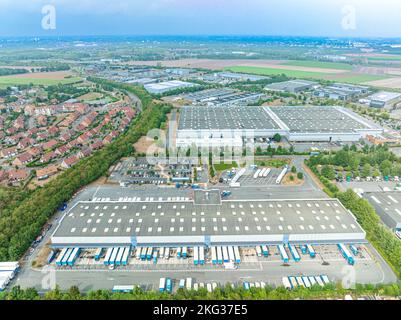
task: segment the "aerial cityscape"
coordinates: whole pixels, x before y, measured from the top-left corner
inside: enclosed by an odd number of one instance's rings
[[[369,27],[378,1],[319,3],[315,1],[271,1],[265,20],[259,11],[242,19],[240,10],[266,9],[264,1],[250,0],[249,8],[241,1],[171,1],[23,1],[0,3],[0,202],[0,300],[398,300],[401,293],[401,19],[379,20],[377,28]],[[394,11],[401,12],[401,5],[395,1],[383,0],[378,12],[394,18]],[[275,15],[288,11],[288,17],[280,21]],[[301,17],[307,11],[312,12],[310,17]]]

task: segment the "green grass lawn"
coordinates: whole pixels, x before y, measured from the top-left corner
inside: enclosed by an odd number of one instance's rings
[[[239,167],[237,166],[239,165],[235,162],[231,162],[233,163],[223,163],[215,164],[213,165],[216,171],[223,171],[228,170],[234,167],[235,168]]]
[[[293,66],[308,67],[317,68],[332,69],[343,70],[345,71],[354,69],[353,68],[353,66],[349,64],[343,63],[326,62],[318,61],[291,61],[283,63],[281,65]]]
[[[300,78],[309,78],[322,79],[323,75],[324,76],[330,75],[328,73],[316,72],[309,72],[293,70],[289,70],[273,68],[262,67],[242,66],[232,66],[225,69],[234,72],[247,73],[261,75],[277,75],[284,74],[289,77]]]
[[[264,160],[257,160],[256,159],[255,164],[262,167],[270,167],[279,168],[283,167],[291,162],[290,159],[268,159]]]
[[[355,84],[359,84],[372,81],[381,80],[389,78],[388,76],[372,75],[366,74],[362,74],[360,75],[352,75],[340,78],[339,78],[334,79],[339,82],[343,82]]]
[[[0,86],[5,87],[5,86],[20,85],[26,85],[30,84],[37,85],[41,85],[45,86],[61,84],[70,84],[78,82],[82,80],[82,79],[77,77],[67,78],[59,80],[55,79],[37,78],[21,78],[11,77],[3,76],[5,77],[0,77]]]

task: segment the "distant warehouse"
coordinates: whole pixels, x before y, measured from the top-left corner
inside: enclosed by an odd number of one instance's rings
[[[279,82],[270,84],[265,87],[265,90],[272,91],[281,92],[294,93],[298,93],[303,91],[310,90],[319,86],[320,85],[316,82],[304,80],[291,80],[289,81]]]
[[[156,83],[145,84],[144,87],[147,91],[153,94],[162,94],[173,90],[187,88],[197,86],[197,84],[175,80],[171,80],[173,81],[169,81]]]
[[[88,248],[132,245],[137,246],[218,245],[241,245],[295,243],[314,243],[319,244],[345,242],[365,242],[365,233],[351,213],[343,207],[337,199],[307,200],[223,200],[209,202],[208,190],[207,195],[198,201],[180,200],[174,199],[158,201],[144,201],[136,198],[135,202],[117,201],[108,201],[104,202],[86,201],[79,202],[65,214],[51,238],[52,247],[73,247]]]
[[[376,136],[382,133],[383,129],[373,124],[350,111],[341,107],[311,106],[298,106],[268,107],[254,106],[250,107],[244,106],[188,106],[181,109],[179,118],[176,143],[178,147],[183,147],[202,144],[206,146],[229,146],[230,139],[238,146],[238,141],[254,138],[271,138],[277,133],[286,137],[291,141],[298,142],[341,141],[345,142],[356,141],[368,135]]]
[[[363,99],[359,102],[364,102],[368,103],[371,107],[380,108],[389,108],[401,101],[401,93],[393,92],[388,92],[382,91],[372,95],[365,99]]]
[[[335,83],[335,84],[328,86],[316,89],[314,92],[314,96],[321,98],[325,98],[329,99],[346,101],[367,93],[369,92],[369,87],[356,85],[339,83]]]

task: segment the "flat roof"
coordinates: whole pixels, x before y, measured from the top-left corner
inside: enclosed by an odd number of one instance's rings
[[[177,237],[181,236],[220,235],[240,236],[253,235],[277,235],[290,234],[305,235],[312,234],[321,237],[337,234],[365,234],[352,214],[343,207],[337,199],[285,200],[224,200],[219,204],[196,204],[192,201],[139,201],[134,202],[112,201],[99,202],[93,201],[80,201],[66,213],[51,239],[60,238],[73,240],[78,238],[105,237],[161,237],[166,236]]]
[[[337,133],[354,132],[357,130],[370,129],[372,128],[366,120],[340,107],[322,106],[279,106],[277,107],[270,107],[271,111],[276,114],[279,119],[289,128],[290,132],[309,133],[307,132],[318,133],[316,132],[326,133],[330,132]]]
[[[272,83],[266,86],[265,89],[270,90],[289,91],[293,91],[297,89],[301,89],[305,87],[310,87],[319,84],[316,82],[305,80],[290,80],[288,81],[273,83]]]
[[[401,93],[381,91],[370,96],[368,98],[375,101],[381,101],[386,102],[391,101],[398,98],[401,98]]]
[[[397,191],[391,192],[366,192],[364,195],[367,200],[374,206],[378,214],[382,217],[384,222],[391,228],[397,228],[401,229],[401,192]]]
[[[229,129],[233,130],[238,129],[277,129],[277,130],[281,129],[277,123],[270,116],[263,107],[255,106],[250,107],[246,106],[185,106],[180,109],[180,114],[178,128],[180,130],[218,130]]]

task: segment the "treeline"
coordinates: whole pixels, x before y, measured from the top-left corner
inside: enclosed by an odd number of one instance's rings
[[[51,72],[62,71],[66,71],[70,70],[70,66],[67,64],[55,64],[57,65],[53,65],[40,68],[37,69],[38,72]]]
[[[76,98],[82,95],[86,94],[90,92],[90,88],[79,88],[73,85],[67,84],[57,84],[59,85],[54,85],[46,87],[47,97],[49,101],[54,99],[58,102],[60,103],[68,100],[72,98]]]
[[[354,145],[350,147],[346,146],[341,150],[333,154],[322,154],[316,157],[311,158],[311,166],[318,165],[329,166],[329,169],[325,168],[324,173],[325,177],[331,180],[335,178],[335,175],[333,166],[336,166],[337,171],[347,171],[351,175],[365,177],[371,175],[396,176],[401,176],[401,162],[400,158],[390,151],[388,147],[384,145],[376,146],[372,145],[371,147],[365,144],[361,150],[357,150],[356,146]]]
[[[0,68],[0,76],[5,76],[21,74],[29,73],[29,70],[20,68]]]
[[[142,88],[128,85],[124,85],[124,89],[131,92],[139,97],[143,97],[143,112],[132,122],[128,131],[113,142],[89,157],[84,159],[41,188],[37,189],[18,206],[13,210],[3,212],[0,216],[0,261],[18,260],[30,246],[32,242],[39,234],[43,226],[62,204],[70,199],[76,191],[107,173],[109,167],[121,158],[133,153],[133,144],[137,141],[151,129],[160,127],[166,118],[166,114],[170,111],[170,107],[165,105],[155,105]]]
[[[215,289],[213,292],[207,292],[206,288],[200,288],[198,291],[192,290],[191,291],[180,289],[174,294],[165,293],[161,293],[157,291],[145,291],[138,287],[131,293],[114,293],[108,290],[104,290],[90,291],[86,294],[82,294],[77,287],[73,286],[68,290],[63,292],[58,288],[47,292],[43,295],[39,295],[34,288],[22,289],[18,286],[14,287],[8,292],[0,293],[0,300],[282,300],[305,299],[330,299],[337,298],[342,299],[347,293],[355,297],[368,296],[374,296],[378,295],[388,297],[399,297],[401,293],[401,287],[399,284],[383,285],[361,285],[357,284],[354,289],[345,289],[340,285],[331,284],[324,287],[317,285],[312,286],[310,289],[301,287],[292,290],[288,290],[281,286],[276,288],[269,286],[262,288],[252,288],[246,291],[242,286],[233,288],[228,284],[224,287]]]
[[[327,163],[322,159],[327,159],[327,156],[317,156],[305,161],[309,167],[318,177],[325,187],[324,191],[332,197],[338,198],[344,206],[354,214],[358,222],[366,232],[366,237],[375,247],[392,268],[399,278],[401,275],[401,243],[389,228],[385,227],[381,222],[379,217],[370,203],[366,200],[361,198],[350,189],[345,192],[341,192],[337,186],[319,172],[317,166]],[[388,157],[396,157],[388,155],[384,148],[376,148],[377,154],[370,154],[372,161],[379,161],[384,159],[389,160]],[[343,157],[345,152],[339,152],[333,157],[335,158],[340,153]],[[338,156],[338,161],[343,161]],[[355,151],[349,151],[353,153],[359,153]],[[353,161],[352,158],[347,158]],[[328,156],[331,158],[334,156]]]

